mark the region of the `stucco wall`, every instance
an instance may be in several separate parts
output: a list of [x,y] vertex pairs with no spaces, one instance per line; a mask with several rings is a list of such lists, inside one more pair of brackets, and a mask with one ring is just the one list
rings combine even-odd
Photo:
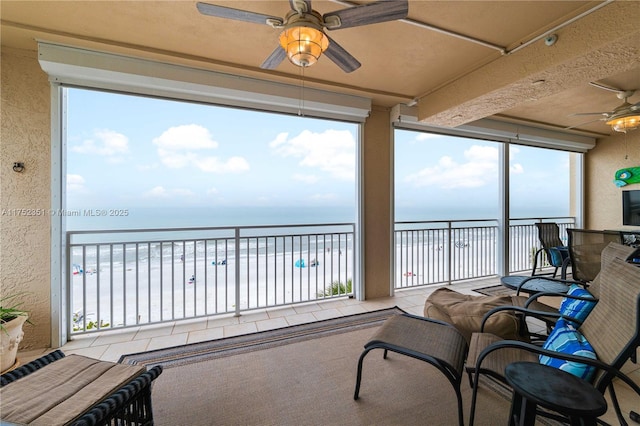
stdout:
[[622,225],[622,199],[621,194],[622,190],[635,189],[640,190],[640,184],[629,185],[619,188],[613,183],[615,172],[620,169],[630,167],[640,167],[640,129],[626,133],[617,133],[609,137],[598,140],[596,146],[586,154],[585,163],[585,169],[587,193],[585,197],[586,211],[586,229],[627,229],[640,230],[640,227],[626,227]]
[[[30,319],[33,325],[25,325],[25,338],[20,346],[20,350],[50,347],[50,221],[48,214],[50,203],[50,91],[47,77],[38,64],[36,52],[1,47],[0,56],[1,69],[0,138],[0,279],[2,296],[24,291],[23,307],[31,312]],[[25,162],[25,170],[21,173],[14,172],[12,166],[15,161]]]
[[[47,77],[38,64],[36,52],[7,48],[3,47],[0,52],[1,95],[0,114],[0,208],[4,214],[0,217],[0,292],[2,296],[16,292],[26,291],[25,306],[32,312],[31,319],[35,326],[27,326],[21,350],[50,347],[51,339],[50,302],[50,220],[49,215],[29,216],[23,214],[21,209],[48,210],[50,201],[50,89]],[[392,148],[389,140],[391,131],[388,110],[375,107],[365,125],[363,150],[364,162],[364,246],[366,298],[370,299],[389,295],[390,289],[392,254],[391,201],[391,168]],[[587,194],[585,198],[587,213],[586,227],[596,229],[621,229],[621,190],[612,183],[615,170],[626,167],[640,166],[640,129],[627,135],[619,134],[600,140],[595,148],[586,155],[585,164]],[[14,161],[25,162],[25,172],[15,173],[11,167]],[[640,189],[640,184],[626,187]]]
[[390,241],[393,237],[391,229],[391,168],[392,148],[389,142],[391,131],[388,109],[374,107],[365,124],[363,139],[364,171],[363,193],[364,199],[364,266],[365,294],[366,300],[390,295],[392,254]]

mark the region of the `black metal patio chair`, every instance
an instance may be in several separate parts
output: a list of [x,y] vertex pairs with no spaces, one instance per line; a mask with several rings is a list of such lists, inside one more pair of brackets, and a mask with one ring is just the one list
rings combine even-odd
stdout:
[[[560,230],[558,224],[553,221],[548,223],[535,223],[538,233],[538,237],[541,247],[535,253],[531,276],[542,275],[551,275],[555,278],[559,268],[562,271],[561,278],[566,279],[566,269],[570,262],[568,247],[564,244],[560,238]],[[539,266],[542,270],[545,261],[554,268],[553,273],[546,273],[536,272]]]
[[[480,375],[486,375],[508,387],[504,372],[507,365],[520,361],[539,362],[540,355],[595,367],[595,373],[589,382],[602,394],[609,388],[611,399],[620,424],[626,424],[613,386],[615,377],[627,385],[640,397],[640,387],[620,370],[628,360],[635,362],[636,351],[640,344],[640,268],[628,261],[639,254],[640,250],[614,243],[610,243],[602,253],[602,268],[592,285],[598,288],[599,300],[589,315],[577,330],[593,348],[598,359],[558,351],[516,340],[505,340],[490,333],[473,333],[465,369],[470,376],[473,388],[469,425],[473,425]],[[562,421],[568,421],[557,413],[541,410],[538,414]]]
[[572,278],[583,283],[588,283],[594,280],[601,268],[601,254],[604,249],[610,242],[623,243],[623,233],[616,231],[603,231],[567,228],[568,245],[572,268]]

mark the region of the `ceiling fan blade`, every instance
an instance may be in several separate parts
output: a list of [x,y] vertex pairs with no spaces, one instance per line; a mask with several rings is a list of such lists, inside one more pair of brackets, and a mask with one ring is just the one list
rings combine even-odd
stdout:
[[[289,0],[290,4],[292,10],[294,10],[298,12],[307,13],[311,11],[312,10],[311,1],[312,0]],[[306,6],[306,10],[299,10],[299,8],[296,3],[304,3]]]
[[353,72],[361,66],[361,63],[356,59],[337,43],[334,40],[327,36],[329,40],[329,45],[327,49],[323,54],[326,56],[343,70],[347,73]]
[[590,85],[594,87],[609,91],[616,93],[620,93],[624,92],[623,90],[605,85],[597,82],[589,82]]
[[323,16],[324,21],[331,21],[333,17],[338,17],[340,22],[338,27],[328,26],[327,29],[339,29],[353,27],[406,18],[408,11],[408,0],[381,0],[376,2],[352,7],[333,12],[328,13]]
[[260,24],[267,24],[268,21],[273,20],[283,23],[282,18],[248,11],[204,3],[198,1],[197,8],[201,14],[229,19]]
[[601,115],[605,117],[606,117],[612,114],[608,112],[585,112],[581,113],[575,113],[567,115],[570,117],[575,116],[582,116],[597,115]]
[[592,120],[578,124],[573,126],[563,128],[565,129],[563,130],[569,130],[573,129],[578,128],[584,125],[593,123],[598,121],[602,121],[605,119],[594,119],[596,120]]
[[286,57],[286,53],[284,49],[279,45],[265,60],[261,65],[260,68],[265,69],[275,69]]

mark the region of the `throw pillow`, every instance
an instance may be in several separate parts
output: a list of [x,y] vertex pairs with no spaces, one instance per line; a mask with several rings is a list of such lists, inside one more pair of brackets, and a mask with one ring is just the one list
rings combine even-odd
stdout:
[[[556,325],[543,345],[543,348],[556,352],[581,356],[593,359],[597,359],[596,353],[584,336],[565,320],[560,318]],[[596,368],[580,362],[571,361],[540,355],[539,360],[540,364],[548,365],[562,370],[588,381],[592,379],[594,373]]]
[[565,246],[557,246],[555,247],[550,247],[548,251],[551,257],[549,260],[551,265],[554,266],[559,267],[563,265],[564,259],[568,257],[568,248]]
[[[585,289],[577,284],[572,284],[568,290],[567,295],[582,297],[588,297],[594,300],[587,300],[581,300],[563,297],[559,309],[559,313],[569,321],[574,327],[578,327],[586,318],[591,311],[596,306],[597,300]],[[579,322],[569,320],[569,318],[575,319]]]

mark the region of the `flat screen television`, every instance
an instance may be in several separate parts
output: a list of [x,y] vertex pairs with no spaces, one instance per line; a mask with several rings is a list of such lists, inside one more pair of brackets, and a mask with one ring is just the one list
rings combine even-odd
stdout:
[[623,209],[623,225],[640,226],[640,190],[630,190],[626,191],[622,191]]

